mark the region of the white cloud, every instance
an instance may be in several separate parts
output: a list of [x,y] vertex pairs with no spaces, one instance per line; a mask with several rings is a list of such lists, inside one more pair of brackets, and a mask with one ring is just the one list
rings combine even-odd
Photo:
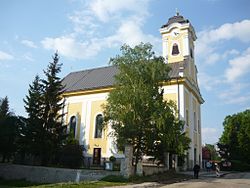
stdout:
[[23,56],[24,59],[30,61],[30,62],[34,62],[34,60],[31,54],[29,53],[25,53]]
[[121,0],[95,0],[90,4],[90,8],[96,17],[103,22],[107,22],[111,18],[119,16],[122,13],[127,11],[142,15],[146,15],[148,12],[147,13],[148,0],[125,0],[127,1]]
[[223,82],[220,76],[213,76],[206,74],[208,73],[202,72],[200,73],[199,73],[198,77],[199,85],[208,91],[212,91],[214,88],[222,83],[223,83]]
[[99,52],[108,48],[113,48],[121,45],[125,43],[129,45],[133,46],[142,42],[149,42],[158,46],[160,46],[160,40],[152,35],[144,33],[143,30],[144,23],[148,16],[148,4],[149,0],[130,0],[126,1],[116,0],[96,0],[89,3],[85,3],[84,7],[70,15],[69,19],[74,26],[73,31],[64,35],[53,38],[49,37],[44,38],[41,42],[44,48],[47,49],[58,50],[60,54],[66,57],[76,59],[84,59],[92,57],[98,54]]
[[143,23],[142,22],[139,17],[134,17],[127,20],[122,23],[121,24],[117,30],[117,32],[113,35],[106,38],[106,42],[111,43],[115,43],[120,45],[125,43],[131,46],[135,46],[135,45],[140,43],[141,42],[149,42],[153,44],[157,44],[160,45],[160,39],[157,38],[152,35],[143,33],[142,28]]
[[205,143],[208,144],[214,144],[219,141],[219,138],[221,134],[221,131],[215,128],[207,127],[202,127],[202,143],[205,144]]
[[228,82],[233,82],[237,79],[247,74],[248,73],[250,73],[250,46],[249,48],[237,57],[233,59],[232,58],[229,62],[230,67],[226,69],[225,74],[225,76]]
[[86,42],[82,42],[76,41],[76,39],[72,37],[62,36],[63,37],[53,38],[45,38],[42,42],[43,45],[45,49],[47,49],[58,50],[61,55],[71,58],[76,59],[82,59],[90,57],[95,55],[100,51],[101,45],[100,45],[93,39],[92,41]]
[[[200,70],[199,77],[200,85],[208,91],[213,92],[220,99],[222,103],[227,104],[236,104],[240,105],[250,101],[250,92],[248,92],[245,86],[245,80],[239,80],[250,72],[250,47],[241,53],[239,50],[233,49],[237,47],[235,47],[233,39],[238,42],[247,44],[250,43],[250,20],[243,20],[243,21],[232,23],[228,23],[224,24],[217,28],[204,30],[198,33],[198,38],[196,46],[196,53],[199,64],[203,69]],[[212,66],[213,64],[220,68],[212,75],[208,74],[208,70],[212,69],[205,66]],[[231,41],[233,42],[229,45],[225,47],[226,42]],[[223,68],[225,68],[219,74],[216,72]]]
[[[245,104],[249,102],[250,100],[250,91],[248,89],[250,86],[250,84],[248,83],[241,83],[235,82],[230,85],[228,89],[222,90],[224,91],[219,94],[219,98],[226,104]],[[244,94],[243,96],[242,94],[243,92],[241,91],[245,91]]]
[[0,61],[3,60],[11,60],[15,58],[12,56],[12,55],[2,51],[0,51]]
[[196,52],[197,58],[198,58],[203,62],[210,65],[220,61],[222,59],[227,57],[227,55],[232,55],[236,53],[218,53],[216,52],[219,48],[221,42],[226,41],[233,39],[237,39],[241,41],[242,42],[246,43],[250,42],[250,20],[244,20],[240,22],[231,23],[227,23],[215,29],[210,29],[204,30],[198,33],[198,37],[196,45]]
[[37,48],[37,47],[33,41],[27,40],[22,40],[21,43],[26,46],[32,48]]

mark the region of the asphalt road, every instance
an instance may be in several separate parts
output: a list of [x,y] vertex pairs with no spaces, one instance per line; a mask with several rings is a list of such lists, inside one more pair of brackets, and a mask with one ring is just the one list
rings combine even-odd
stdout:
[[250,172],[246,173],[234,173],[228,174],[223,177],[217,178],[205,177],[201,177],[198,179],[194,179],[186,181],[179,183],[172,184],[163,186],[163,188],[174,188],[178,187],[187,188],[250,188]]

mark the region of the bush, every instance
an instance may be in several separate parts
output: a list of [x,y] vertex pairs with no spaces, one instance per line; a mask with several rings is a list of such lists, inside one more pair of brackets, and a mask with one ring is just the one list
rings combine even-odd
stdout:
[[83,162],[82,147],[77,143],[71,143],[64,146],[61,152],[60,163],[63,167],[72,168],[79,168],[81,167]]
[[237,171],[250,171],[250,164],[240,161],[236,160],[232,160],[231,163],[232,161],[232,168],[230,169]]
[[111,162],[115,162],[116,160],[117,159],[113,156],[110,156],[109,161]]
[[120,175],[119,176],[113,175],[107,175],[109,176],[105,176],[105,177],[101,179],[101,181],[114,182],[128,182],[128,179],[127,179]]

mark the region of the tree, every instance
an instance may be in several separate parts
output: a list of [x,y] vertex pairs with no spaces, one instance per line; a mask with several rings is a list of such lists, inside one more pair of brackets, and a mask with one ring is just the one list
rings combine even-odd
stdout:
[[0,100],[0,152],[2,156],[2,162],[5,162],[6,157],[8,161],[9,161],[11,157],[14,153],[16,150],[16,138],[18,130],[17,127],[17,118],[9,109],[9,103],[7,95],[5,98]]
[[[106,123],[110,123],[113,129],[114,129],[113,136],[115,136],[118,148],[122,149],[125,144],[131,144],[134,148],[133,154],[135,158],[135,172],[136,170],[136,165],[143,155],[157,151],[153,147],[155,142],[159,141],[166,144],[168,139],[166,135],[165,141],[159,136],[161,131],[165,129],[164,133],[167,133],[174,125],[173,123],[176,119],[173,114],[173,109],[163,99],[163,90],[162,88],[163,82],[169,79],[168,72],[169,74],[170,69],[164,62],[164,58],[155,56],[152,50],[152,45],[142,43],[132,48],[126,45],[122,46],[121,49],[122,55],[118,55],[110,60],[110,64],[119,67],[119,73],[115,78],[115,86],[108,96],[107,103],[104,114]],[[173,115],[171,120],[166,119],[171,115]],[[173,131],[175,131],[181,127],[177,128]]]
[[3,119],[11,115],[11,113],[9,107],[9,103],[7,95],[5,98],[1,99],[0,100],[0,118]]
[[21,152],[27,152],[32,155],[40,158],[42,164],[46,165],[49,163],[56,163],[59,156],[58,156],[61,148],[66,137],[66,135],[64,132],[66,126],[63,125],[62,119],[64,114],[61,113],[64,104],[62,100],[62,94],[64,88],[62,84],[62,79],[59,78],[58,75],[60,73],[62,64],[59,63],[59,57],[57,53],[53,57],[53,61],[49,63],[49,65],[45,71],[44,69],[45,79],[41,79],[37,75],[29,88],[28,94],[24,100],[26,110],[28,114],[28,118],[25,126],[22,127],[22,133],[20,141],[22,144]]
[[238,160],[249,163],[250,159],[250,148],[249,144],[250,140],[250,110],[245,110],[245,111],[235,114],[226,117],[223,123],[224,129],[223,133],[220,139],[218,146],[222,155],[225,153],[224,158],[230,160]]
[[203,147],[206,148],[209,152],[210,156],[210,160],[219,160],[219,157],[217,152],[215,148],[215,145],[209,144],[207,144]]
[[46,79],[43,79],[42,81],[44,89],[43,98],[44,96],[44,109],[42,117],[43,121],[43,127],[46,131],[44,137],[46,138],[46,142],[44,146],[44,151],[43,162],[46,163],[52,155],[54,158],[61,148],[63,141],[65,138],[64,132],[65,126],[62,125],[61,117],[65,114],[61,114],[60,111],[62,110],[64,103],[62,100],[62,96],[64,88],[62,84],[62,79],[58,77],[59,72],[60,74],[62,64],[59,63],[59,57],[57,53],[53,57],[53,62],[50,62],[47,68],[44,72]]
[[22,134],[20,134],[19,145],[20,143],[20,152],[23,153],[24,156],[26,152],[27,153],[36,156],[41,156],[43,151],[42,148],[44,144],[45,138],[44,139],[45,131],[43,124],[44,103],[43,90],[44,88],[38,75],[36,75],[34,80],[30,86],[29,84],[29,87],[28,94],[24,100],[25,105],[25,109],[28,114],[28,118],[27,119],[26,124],[21,130]]

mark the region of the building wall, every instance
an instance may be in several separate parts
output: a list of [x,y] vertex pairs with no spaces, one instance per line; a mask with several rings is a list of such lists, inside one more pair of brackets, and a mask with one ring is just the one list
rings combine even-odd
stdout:
[[[86,156],[92,157],[94,148],[101,148],[101,157],[108,157],[117,153],[116,156],[121,157],[124,155],[119,154],[113,143],[113,138],[108,135],[112,130],[109,125],[103,132],[102,138],[94,138],[95,126],[95,119],[97,115],[103,113],[103,106],[106,102],[108,92],[102,93],[82,94],[71,96],[66,97],[66,106],[65,106],[67,113],[66,118],[66,122],[69,123],[69,120],[72,115],[76,115],[77,119],[77,139],[79,139],[79,143],[85,146],[87,149]],[[198,127],[198,118],[200,120],[200,105],[198,101],[192,91],[188,89],[185,85],[181,84],[175,84],[171,85],[167,85],[163,86],[164,92],[164,100],[171,100],[175,102],[178,110],[179,107],[180,119],[185,121],[184,132],[190,137],[192,141],[188,153],[189,157],[189,169],[195,163],[197,163],[199,159],[199,154],[201,158],[201,137],[200,130]],[[197,151],[196,155],[197,162],[194,161],[194,151],[195,147]],[[194,111],[196,115],[196,123],[197,127],[195,129]]]

